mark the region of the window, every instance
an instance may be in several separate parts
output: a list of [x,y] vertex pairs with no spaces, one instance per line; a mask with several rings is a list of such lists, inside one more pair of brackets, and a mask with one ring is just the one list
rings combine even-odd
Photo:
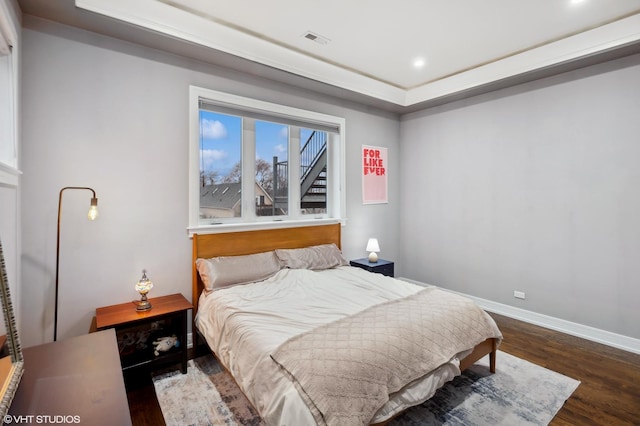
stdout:
[[308,220],[344,218],[344,193],[341,189],[344,181],[344,141],[345,119],[191,86],[190,91],[190,230],[202,232],[203,228],[225,226],[241,226]]
[[220,218],[226,218],[241,217],[242,209],[239,194],[241,189],[242,165],[241,161],[242,149],[242,117],[216,113],[205,110],[199,110],[199,164],[200,218],[207,220],[216,220]]
[[0,185],[18,186],[18,152],[17,145],[18,113],[17,96],[19,83],[17,78],[18,74],[17,33],[14,19],[10,12],[11,7],[0,3]]

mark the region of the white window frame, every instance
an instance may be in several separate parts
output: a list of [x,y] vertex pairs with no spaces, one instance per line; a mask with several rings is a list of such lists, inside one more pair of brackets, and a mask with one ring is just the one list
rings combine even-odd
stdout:
[[[346,216],[345,171],[345,144],[346,122],[344,118],[249,98],[195,86],[189,86],[189,223],[188,228],[189,234],[200,233],[228,232],[234,230],[263,229],[325,223],[343,222]],[[290,206],[288,216],[260,217],[253,212],[255,199],[253,179],[243,178],[242,218],[221,219],[219,223],[206,225],[200,224],[199,212],[200,208],[200,131],[199,102],[203,98],[209,103],[217,104],[223,107],[259,113],[270,116],[287,118],[307,123],[311,128],[314,124],[337,129],[337,133],[329,133],[329,153],[327,168],[330,174],[327,191],[327,213],[320,215],[302,215],[296,206]],[[253,167],[250,162],[255,162],[255,153],[247,152],[243,143],[243,176],[253,176]],[[297,185],[289,185],[290,191]]]
[[[18,104],[19,66],[17,59],[19,50],[17,28],[11,16],[11,12],[8,5],[0,4],[0,54],[2,58],[0,77],[3,95],[2,104],[0,108],[2,127],[0,137],[0,153],[0,184],[17,187],[21,173],[18,167],[18,120],[19,108]],[[9,153],[5,157],[5,152]]]

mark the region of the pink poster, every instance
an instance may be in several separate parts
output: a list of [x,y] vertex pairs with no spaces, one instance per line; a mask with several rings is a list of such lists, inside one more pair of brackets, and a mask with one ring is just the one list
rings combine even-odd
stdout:
[[387,186],[387,148],[362,145],[362,174],[363,204],[388,203]]

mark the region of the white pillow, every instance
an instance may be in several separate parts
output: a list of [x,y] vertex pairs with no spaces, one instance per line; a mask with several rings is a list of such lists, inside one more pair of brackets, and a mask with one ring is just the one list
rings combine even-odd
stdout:
[[281,262],[283,266],[292,269],[300,269],[321,270],[328,269],[340,266],[349,265],[336,245],[332,243],[307,247],[298,249],[278,249],[274,251]]
[[274,251],[260,253],[240,256],[225,256],[208,259],[200,258],[196,260],[196,265],[200,276],[206,290],[211,291],[217,288],[238,284],[244,284],[263,280],[269,278],[282,268],[280,261]]

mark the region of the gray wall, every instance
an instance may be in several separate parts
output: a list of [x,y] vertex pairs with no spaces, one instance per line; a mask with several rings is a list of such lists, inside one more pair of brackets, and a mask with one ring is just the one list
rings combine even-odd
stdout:
[[[156,285],[152,295],[180,292],[190,298],[190,240],[187,235],[187,147],[188,88],[190,84],[345,117],[347,121],[347,224],[343,229],[343,245],[347,258],[363,257],[367,237],[378,236],[382,247],[381,257],[395,260],[398,275],[540,313],[640,339],[638,308],[640,264],[640,170],[636,163],[640,156],[640,56],[635,56],[408,115],[402,117],[234,72],[26,16],[23,44],[22,245],[22,339],[25,347],[51,340],[53,332],[53,300],[57,199],[61,186],[86,185],[96,188],[100,201],[100,219],[94,223],[85,220],[88,193],[65,192],[61,250],[61,306],[59,334],[62,338],[86,332],[96,307],[138,298],[132,287],[144,267]],[[389,147],[389,205],[361,205],[360,150],[362,144]],[[513,290],[525,291],[527,300],[513,299]]]
[[[96,307],[138,299],[133,287],[145,267],[155,287],[150,296],[180,292],[191,299],[191,243],[186,230],[188,223],[187,173],[188,165],[188,88],[189,84],[344,117],[347,123],[347,223],[343,230],[344,254],[350,258],[364,256],[367,238],[375,233],[380,239],[384,257],[397,258],[397,246],[399,121],[398,116],[207,65],[27,16],[24,23],[23,90],[23,291],[22,340],[26,347],[53,339],[53,305],[58,191],[64,186],[92,186],[99,196],[100,218],[95,222],[86,221],[90,193],[66,191],[64,195],[60,267],[60,338],[86,333]],[[385,146],[390,149],[390,204],[362,206],[359,151],[362,144]]]
[[[401,117],[401,205],[400,214],[401,256],[405,276],[482,298],[631,337],[640,338],[640,137],[640,56],[637,55]],[[526,292],[526,300],[513,299],[514,290]]]
[[[20,308],[17,302],[20,298],[20,289],[18,285],[19,279],[19,270],[20,264],[19,260],[20,240],[19,226],[20,222],[19,213],[19,188],[12,185],[4,184],[0,182],[0,242],[2,246],[2,250],[6,274],[12,301],[12,305],[15,317],[18,319],[20,314]],[[0,333],[6,335],[6,328],[4,318],[0,323]]]

